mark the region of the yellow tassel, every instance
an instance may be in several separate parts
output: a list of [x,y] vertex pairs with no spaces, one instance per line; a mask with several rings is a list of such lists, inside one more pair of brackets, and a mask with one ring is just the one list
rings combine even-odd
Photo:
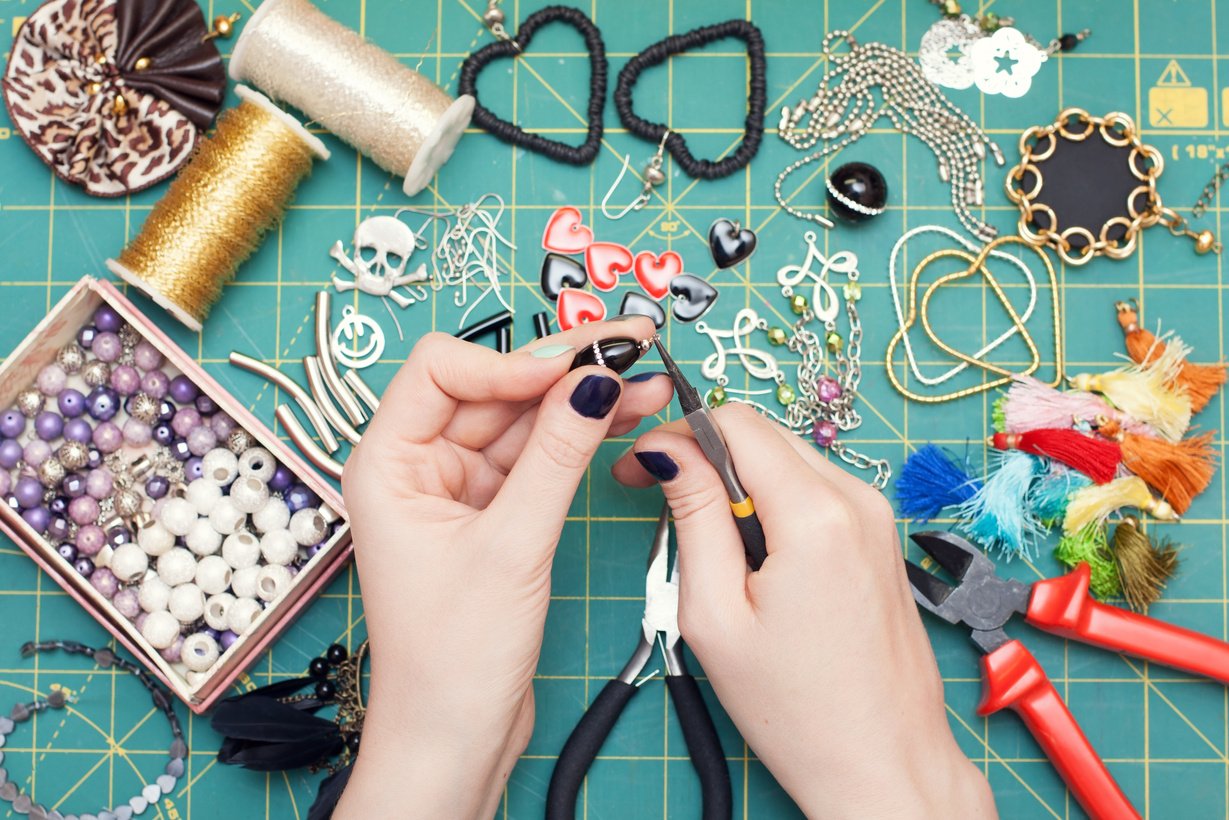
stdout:
[[1179,441],[1190,426],[1192,407],[1190,398],[1183,390],[1174,388],[1172,384],[1181,365],[1181,360],[1167,350],[1147,365],[1130,367],[1102,374],[1080,374],[1070,380],[1077,389],[1101,393],[1122,411],[1153,426],[1160,435],[1171,441]]
[[1100,485],[1094,484],[1079,490],[1072,496],[1064,519],[1063,532],[1068,535],[1074,535],[1090,523],[1103,521],[1115,510],[1126,507],[1134,507],[1149,513],[1161,520],[1177,520],[1178,516],[1166,501],[1154,498],[1146,482],[1137,476],[1130,476]]

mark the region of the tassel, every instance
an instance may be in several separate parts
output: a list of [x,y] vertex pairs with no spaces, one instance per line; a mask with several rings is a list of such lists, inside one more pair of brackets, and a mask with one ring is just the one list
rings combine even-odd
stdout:
[[1043,460],[1019,451],[1008,451],[998,455],[998,467],[986,480],[980,489],[959,507],[958,516],[965,520],[960,529],[987,548],[997,548],[1008,560],[1015,555],[1031,558],[1033,543],[1045,533],[1042,524],[1029,512],[1025,499],[1034,478],[1046,465]]
[[999,432],[1020,433],[1046,428],[1063,429],[1082,422],[1091,423],[1099,417],[1114,419],[1130,432],[1141,435],[1157,435],[1148,424],[1134,419],[1115,409],[1095,394],[1083,391],[1059,391],[1030,376],[1018,375],[1001,404],[1001,425],[997,413],[1000,408],[996,403],[995,430]]
[[1124,333],[1126,347],[1130,358],[1138,364],[1145,365],[1166,352],[1168,348],[1178,347],[1181,351],[1180,357],[1181,361],[1175,382],[1184,389],[1190,398],[1193,412],[1198,413],[1217,395],[1226,382],[1226,365],[1222,363],[1211,365],[1199,365],[1189,361],[1188,357],[1191,351],[1176,335],[1168,336],[1166,340],[1159,339],[1146,329],[1139,325],[1137,312],[1132,305],[1126,302],[1117,302],[1118,321]]
[[1102,374],[1079,374],[1070,381],[1077,389],[1101,393],[1123,412],[1147,422],[1164,438],[1175,441],[1181,438],[1189,427],[1191,418],[1191,399],[1185,394],[1170,387],[1176,372],[1172,361],[1159,359],[1147,365],[1121,369]]
[[1103,484],[1113,480],[1116,476],[1122,457],[1121,449],[1117,443],[1086,435],[1070,429],[1040,429],[1022,433],[995,433],[988,442],[995,448],[1001,450],[1017,450],[1053,459],[1088,475],[1095,483]]
[[1108,547],[1105,528],[1099,524],[1089,524],[1073,534],[1065,535],[1059,542],[1054,551],[1055,558],[1071,570],[1081,563],[1087,563],[1090,568],[1090,590],[1095,597],[1103,599],[1118,596],[1122,590],[1118,567]]
[[308,811],[307,820],[330,820],[343,792],[347,785],[353,770],[353,763],[324,778],[321,782],[317,793],[317,797]]
[[1007,395],[1001,395],[996,399],[992,405],[991,421],[992,427],[995,433],[1014,432],[1021,432],[1023,431],[1009,430],[1006,412]]
[[972,476],[967,457],[962,467],[951,454],[932,444],[927,444],[911,454],[902,467],[895,485],[897,500],[903,516],[923,522],[936,518],[944,508],[959,505],[971,498],[981,487],[981,482]]
[[1194,498],[1208,487],[1216,471],[1216,453],[1209,445],[1214,435],[1209,432],[1173,443],[1163,440],[1137,436],[1122,431],[1115,422],[1109,421],[1098,425],[1098,432],[1107,437],[1119,441],[1124,465],[1132,472],[1142,478],[1165,498],[1179,515],[1185,514]]
[[1052,464],[1049,469],[1031,488],[1027,497],[1029,508],[1045,526],[1051,527],[1063,519],[1073,493],[1091,484],[1091,479],[1079,472],[1060,464]]
[[1146,613],[1148,607],[1158,599],[1168,580],[1176,571],[1179,559],[1177,549],[1165,538],[1157,548],[1139,526],[1139,522],[1133,517],[1127,516],[1115,528],[1112,540],[1114,556],[1119,572],[1123,594],[1129,606],[1136,611]]
[[1134,507],[1149,513],[1161,520],[1178,520],[1178,516],[1166,501],[1154,498],[1145,481],[1137,476],[1129,476],[1101,485],[1091,485],[1074,493],[1070,500],[1064,520],[1063,530],[1066,535],[1074,534],[1089,524],[1102,522],[1116,510],[1126,507]]

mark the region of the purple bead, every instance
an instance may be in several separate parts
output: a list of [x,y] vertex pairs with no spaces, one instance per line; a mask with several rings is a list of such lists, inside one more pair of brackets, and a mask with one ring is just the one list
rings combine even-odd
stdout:
[[230,630],[227,630],[223,632],[222,631],[219,642],[223,652],[228,651],[238,639],[239,636],[234,632]]
[[74,569],[83,576],[88,577],[92,575],[95,570],[94,562],[89,557],[79,557],[74,563]]
[[118,592],[119,586],[118,578],[106,567],[96,569],[90,576],[90,583],[103,597],[110,599]]
[[37,507],[42,503],[43,493],[43,487],[38,480],[30,476],[22,476],[16,483],[13,492],[23,510]]
[[12,439],[18,437],[25,431],[26,423],[26,419],[16,408],[11,408],[4,411],[0,418],[0,437]]
[[130,588],[126,588],[118,591],[112,600],[112,604],[121,615],[131,620],[137,617],[141,612],[138,593],[136,589]]
[[184,636],[181,635],[176,637],[172,645],[164,649],[160,650],[160,654],[164,660],[170,663],[178,663],[182,658],[182,648],[184,641]]
[[37,532],[41,534],[46,532],[50,523],[51,517],[50,511],[45,506],[37,506],[22,511],[22,518]]
[[130,365],[120,365],[112,369],[110,382],[113,389],[121,396],[131,396],[139,390],[141,378],[136,368]]
[[837,440],[838,429],[833,421],[823,420],[814,425],[812,436],[816,444],[824,447],[828,447]]
[[217,438],[213,431],[207,426],[203,425],[194,429],[187,434],[186,440],[193,455],[198,456],[203,456],[216,447],[218,443]]
[[89,422],[83,418],[69,418],[64,427],[63,435],[66,440],[87,444],[92,443],[93,437],[93,429]]
[[56,396],[65,388],[67,381],[67,375],[63,369],[56,364],[49,364],[41,369],[36,378],[36,385],[41,393],[45,396]]
[[77,338],[77,342],[83,349],[87,350],[91,349],[93,342],[97,337],[99,331],[94,326],[85,326],[78,331]]
[[61,414],[67,418],[76,418],[82,415],[86,410],[85,397],[81,392],[73,388],[67,388],[58,394],[57,399],[57,406]]
[[843,391],[841,385],[834,379],[828,376],[824,376],[819,379],[817,386],[817,396],[822,403],[829,403],[835,400],[841,396]]
[[119,398],[115,391],[107,387],[101,386],[93,389],[86,398],[86,407],[90,415],[95,419],[101,421],[107,421],[114,417],[120,408]]
[[10,470],[17,466],[23,457],[23,446],[10,437],[0,441],[0,468]]
[[78,556],[78,550],[72,543],[61,543],[56,550],[58,555],[71,564],[77,560]]
[[160,366],[163,360],[162,354],[153,344],[146,340],[142,340],[136,344],[133,353],[134,362],[139,369],[146,372],[153,371]]
[[181,405],[186,405],[194,401],[199,394],[199,389],[187,376],[180,374],[172,379],[170,383],[169,390],[170,395],[174,401]]
[[23,450],[23,458],[27,465],[36,468],[42,464],[51,454],[51,450],[50,446],[47,442],[40,439],[34,439],[26,444]]
[[0,497],[6,496],[11,492],[13,482],[11,474],[5,470],[0,470]]
[[181,407],[176,413],[171,423],[172,428],[178,436],[185,438],[193,431],[202,426],[202,420],[200,414],[194,407]]
[[293,473],[286,467],[279,463],[276,467],[274,472],[267,485],[271,492],[282,493],[294,482],[295,478]]
[[176,406],[171,400],[163,399],[159,405],[159,411],[158,420],[165,423],[170,423],[176,414]]
[[308,559],[313,558],[321,551],[325,548],[325,543],[323,542],[311,546],[307,550]]
[[88,494],[72,500],[69,505],[69,516],[80,526],[85,526],[96,522],[101,512],[99,502]]
[[71,499],[79,497],[85,494],[86,490],[86,476],[80,473],[70,473],[65,477],[61,483],[61,491]]
[[126,526],[116,526],[106,532],[107,541],[112,547],[116,547],[133,541],[131,533]]
[[95,499],[100,501],[110,495],[114,486],[114,477],[108,468],[97,468],[88,472],[86,480],[86,492]]
[[91,447],[88,458],[87,465],[90,469],[97,469],[103,465],[103,457],[101,452],[95,447]]
[[35,417],[35,432],[44,441],[53,441],[59,438],[63,432],[64,420],[59,414],[51,411],[42,411]]
[[196,397],[194,404],[196,408],[203,416],[210,416],[218,411],[218,405],[211,397],[203,393]]
[[110,305],[102,304],[95,312],[92,320],[94,325],[98,330],[108,332],[115,333],[119,331],[123,324],[123,320],[117,312]]
[[220,640],[221,636],[221,632],[217,630],[210,627],[205,627],[202,632],[208,635],[216,641]]
[[123,443],[123,435],[119,427],[109,421],[104,421],[95,428],[93,435],[93,443],[101,453],[110,454],[119,450]]
[[141,390],[155,399],[161,399],[166,396],[169,386],[169,379],[166,374],[159,370],[151,370],[142,377],[141,384]]
[[130,418],[124,423],[123,432],[124,439],[130,446],[138,448],[143,446],[149,443],[152,437],[152,429],[149,425],[134,418]]
[[100,332],[94,341],[91,351],[97,359],[109,364],[117,361],[122,353],[122,344],[118,336],[111,332]]
[[163,423],[155,426],[152,431],[153,440],[158,444],[164,447],[169,446],[175,438],[173,430],[168,424]]
[[168,448],[172,456],[179,461],[187,461],[192,455],[187,443],[184,439],[175,439]]
[[199,457],[194,456],[186,461],[184,466],[185,480],[189,483],[204,476],[203,460]]
[[148,497],[155,500],[165,497],[169,491],[170,486],[170,482],[167,477],[159,475],[155,475],[148,480],[145,485],[145,492]]
[[303,484],[296,484],[287,491],[284,495],[284,499],[291,513],[297,512],[302,509],[318,505],[320,501],[317,495]]
[[19,515],[21,511],[21,507],[16,498],[16,496],[10,493],[10,494],[4,497],[3,502],[10,510]]
[[69,538],[70,532],[70,524],[67,519],[59,516],[53,515],[47,528],[47,534],[49,539],[54,542],[64,542]]
[[49,509],[55,516],[63,516],[67,515],[68,506],[71,500],[64,496],[56,496],[49,504]]
[[210,426],[218,439],[222,440],[226,439],[237,426],[233,418],[227,414],[222,412],[217,412],[210,417]]
[[80,555],[88,557],[98,554],[105,544],[105,534],[101,528],[93,524],[88,524],[79,527],[75,543]]

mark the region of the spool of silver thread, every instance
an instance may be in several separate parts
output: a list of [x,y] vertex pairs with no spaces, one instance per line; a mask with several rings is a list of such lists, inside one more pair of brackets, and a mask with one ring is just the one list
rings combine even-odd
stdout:
[[352,30],[325,15],[308,0],[265,0],[242,30],[228,67],[233,80],[253,84],[270,96],[293,105],[387,171],[404,177],[403,189],[409,196],[421,191],[450,156],[470,120],[475,100],[468,94],[454,100],[430,80]]

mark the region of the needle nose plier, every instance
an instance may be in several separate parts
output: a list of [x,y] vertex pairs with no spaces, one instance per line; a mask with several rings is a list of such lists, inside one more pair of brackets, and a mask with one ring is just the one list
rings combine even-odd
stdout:
[[728,820],[732,815],[732,795],[729,773],[720,741],[696,681],[687,671],[678,625],[679,571],[677,559],[669,572],[669,507],[664,505],[649,555],[646,577],[646,598],[640,638],[632,656],[617,677],[606,684],[568,738],[557,761],[548,789],[546,820],[574,820],[579,789],[591,765],[627,704],[645,681],[636,682],[652,656],[655,644],[660,644],[666,668],[665,682],[679,719],[692,763],[701,781],[704,820]]
[[1093,600],[1089,595],[1090,569],[1086,563],[1065,575],[1028,584],[998,577],[993,563],[967,541],[952,533],[935,531],[912,534],[911,539],[957,582],[951,585],[908,560],[905,567],[917,605],[953,624],[963,624],[971,629],[973,642],[982,652],[983,695],[977,714],[985,716],[1006,708],[1016,711],[1085,810],[1095,818],[1135,818],[1139,816],[1103,763],[1032,654],[1018,640],[1010,639],[1003,628],[1014,614],[1023,615],[1026,622],[1046,632],[1116,652],[1120,652],[1229,684],[1229,643]]

